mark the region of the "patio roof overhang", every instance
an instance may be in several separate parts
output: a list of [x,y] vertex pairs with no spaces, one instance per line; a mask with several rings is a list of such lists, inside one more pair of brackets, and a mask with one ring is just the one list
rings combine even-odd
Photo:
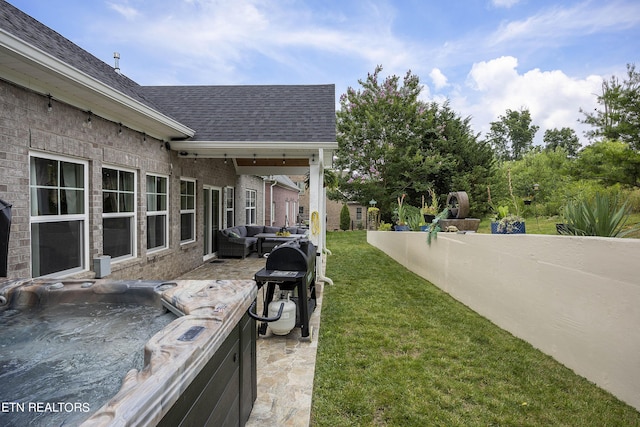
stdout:
[[176,138],[188,138],[194,135],[195,131],[144,103],[119,91],[99,80],[5,31],[0,28],[0,78],[27,88],[44,95],[51,95],[52,99],[65,103],[133,129],[158,139],[167,141]]
[[186,158],[211,158],[226,159],[233,162],[238,174],[259,175],[302,175],[308,172],[311,164],[318,161],[325,167],[331,166],[333,153],[338,147],[337,142],[278,141],[212,141],[208,142],[200,141],[170,141],[172,151],[177,151],[180,156]]

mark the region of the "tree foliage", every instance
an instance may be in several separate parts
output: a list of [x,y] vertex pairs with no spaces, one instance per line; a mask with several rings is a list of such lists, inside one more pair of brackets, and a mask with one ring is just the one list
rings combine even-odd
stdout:
[[344,231],[349,230],[351,221],[350,214],[348,207],[345,203],[341,208],[340,215],[340,229]]
[[590,124],[594,129],[585,133],[590,140],[596,141],[605,139],[612,140],[618,140],[628,143],[634,150],[640,150],[640,72],[636,71],[635,64],[627,64],[627,78],[621,82],[615,75],[608,80],[602,80],[602,92],[596,99],[602,108],[594,112],[580,111],[585,116],[581,123]]
[[543,141],[545,144],[545,150],[553,151],[560,147],[566,150],[568,156],[575,158],[581,146],[579,139],[573,129],[564,126],[562,129],[547,129],[543,137]]
[[618,183],[630,187],[640,187],[640,153],[631,148],[630,144],[619,141],[599,141],[585,147],[581,152],[579,156],[573,164],[572,170],[575,177],[579,179],[592,179],[600,181],[606,186],[614,185]]
[[518,111],[507,109],[505,116],[499,116],[499,120],[491,123],[489,132],[487,138],[498,158],[502,160],[517,160],[522,158],[522,156],[532,148],[535,135],[540,126],[531,125],[532,120],[529,110],[523,107]]
[[407,203],[418,207],[428,188],[433,188],[442,196],[452,190],[464,190],[473,192],[474,186],[482,189],[478,194],[484,195],[484,188],[492,167],[492,153],[489,146],[478,141],[470,128],[469,119],[462,119],[446,104],[428,103],[419,100],[421,86],[418,78],[409,71],[402,80],[397,75],[381,79],[382,67],[378,66],[365,80],[359,80],[360,89],[349,88],[340,98],[340,109],[337,114],[337,137],[339,145],[336,167],[343,171],[339,190],[349,198],[366,205],[370,199],[377,199],[383,218],[388,218],[399,196],[406,193]]

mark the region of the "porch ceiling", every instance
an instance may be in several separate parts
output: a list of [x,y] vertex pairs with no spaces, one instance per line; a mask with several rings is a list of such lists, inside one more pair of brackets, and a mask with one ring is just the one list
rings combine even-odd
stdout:
[[[176,151],[182,158],[215,158],[233,161],[238,174],[259,175],[271,175],[275,174],[290,175],[306,174],[311,163],[320,160],[324,166],[331,166],[333,154],[338,147],[337,142],[330,143],[326,142],[300,142],[230,141],[211,142],[193,141],[172,141],[170,145],[172,150]],[[318,158],[322,154],[322,159]]]

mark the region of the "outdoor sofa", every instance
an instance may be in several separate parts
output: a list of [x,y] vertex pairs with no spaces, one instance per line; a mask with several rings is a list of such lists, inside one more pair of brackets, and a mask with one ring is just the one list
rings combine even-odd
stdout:
[[[257,251],[258,238],[254,236],[260,233],[276,233],[282,231],[282,227],[247,225],[242,225],[224,229],[218,231],[218,257],[222,258],[233,257],[239,257],[244,258],[253,252]],[[263,252],[269,252],[276,246],[287,240],[286,239],[268,238],[262,243]],[[287,227],[284,229],[293,235],[299,235],[304,236],[308,235],[308,229],[296,227]]]

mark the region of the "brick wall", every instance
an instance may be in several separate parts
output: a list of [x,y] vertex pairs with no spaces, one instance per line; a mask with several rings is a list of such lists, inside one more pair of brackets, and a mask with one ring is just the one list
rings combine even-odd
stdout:
[[[184,159],[167,150],[163,142],[127,128],[115,123],[93,115],[89,121],[89,114],[54,99],[49,112],[48,97],[0,80],[0,198],[13,205],[8,264],[8,278],[31,277],[30,203],[29,196],[29,153],[53,155],[88,161],[89,177],[88,189],[89,211],[89,233],[88,238],[89,258],[86,262],[87,271],[72,276],[78,278],[93,278],[92,259],[102,254],[103,241],[102,226],[102,167],[120,167],[137,171],[137,257],[112,264],[110,279],[170,279],[200,265],[203,257],[203,185],[220,187],[231,186],[236,187],[236,223],[241,225],[244,221],[244,186],[257,190],[258,209],[257,216],[262,219],[262,180],[257,177],[237,177],[232,164],[225,165],[222,159]],[[169,176],[169,248],[146,255],[146,176],[147,172]],[[196,242],[180,245],[180,177],[196,179]]]

